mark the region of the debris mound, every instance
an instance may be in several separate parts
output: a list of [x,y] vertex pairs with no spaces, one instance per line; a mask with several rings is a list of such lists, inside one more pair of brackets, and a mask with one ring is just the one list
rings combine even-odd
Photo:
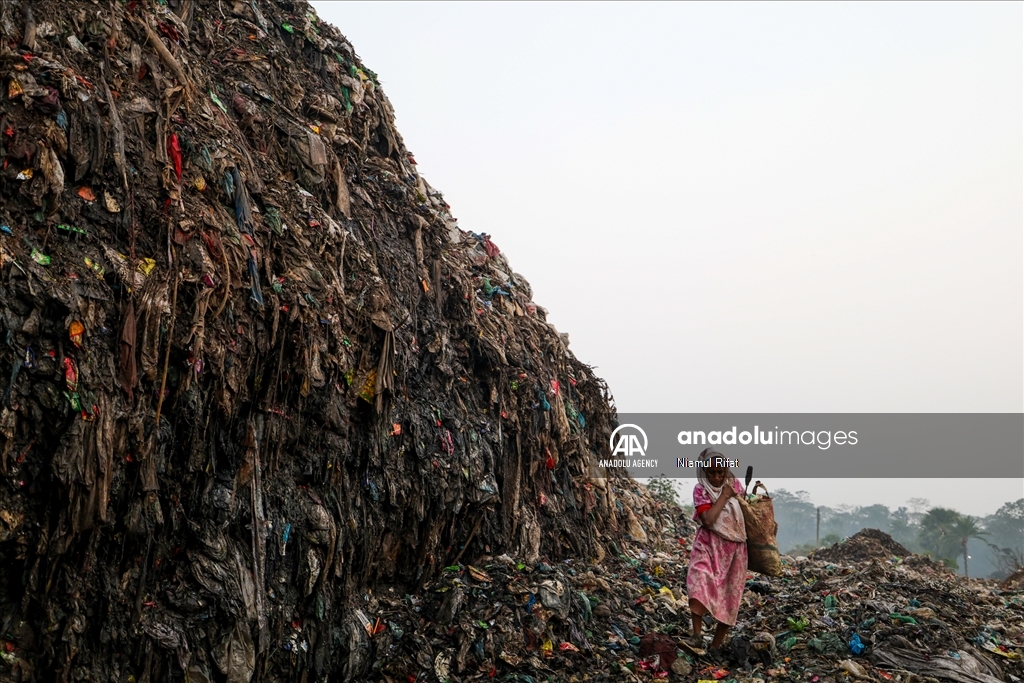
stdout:
[[894,557],[908,557],[912,553],[885,533],[876,529],[863,529],[852,536],[829,547],[816,550],[811,554],[815,560],[830,562],[840,562],[876,560],[884,560]]
[[1021,568],[1012,573],[1012,574],[1002,581],[1001,585],[1003,589],[1018,590],[1024,588],[1024,568]]
[[505,553],[531,564],[573,558],[600,559],[643,513],[615,496],[615,478],[590,478],[591,455],[604,450],[615,414],[606,385],[575,357],[489,235],[462,230],[441,195],[419,175],[379,81],[345,38],[300,0],[137,0],[105,4],[64,0],[3,0],[0,4],[0,353],[6,370],[0,413],[0,624],[1,680],[319,680],[362,677],[369,636],[356,608],[380,584],[404,595],[437,580],[447,567]]

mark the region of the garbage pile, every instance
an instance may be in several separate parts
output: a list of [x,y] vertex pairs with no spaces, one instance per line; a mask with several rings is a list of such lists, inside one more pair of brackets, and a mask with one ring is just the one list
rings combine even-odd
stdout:
[[321,22],[306,2],[285,0],[138,0],[111,3],[59,0],[1,0],[0,10],[0,353],[5,371],[0,417],[0,680],[229,680],[324,680],[361,648],[366,633],[353,604],[361,592],[383,584],[412,593],[437,580],[447,566],[505,552],[527,563],[601,557],[641,513],[615,497],[615,472],[592,480],[589,462],[606,445],[614,414],[607,386],[573,355],[490,236],[461,229],[442,196],[420,176],[377,77],[336,29]]
[[852,536],[828,547],[815,550],[812,554],[815,560],[830,562],[878,560],[883,560],[893,557],[908,558],[912,553],[885,533],[875,529],[863,529]]

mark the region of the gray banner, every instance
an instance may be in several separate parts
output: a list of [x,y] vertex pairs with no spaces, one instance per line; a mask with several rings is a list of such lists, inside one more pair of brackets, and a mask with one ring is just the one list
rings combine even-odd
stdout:
[[701,452],[710,446],[727,458],[724,463],[741,477],[749,464],[754,467],[754,477],[870,478],[1024,478],[1024,413],[972,414],[752,414],[694,414],[640,413],[618,415],[618,426],[601,445],[601,451],[594,454],[594,468],[623,467],[635,478],[660,477],[694,478]]

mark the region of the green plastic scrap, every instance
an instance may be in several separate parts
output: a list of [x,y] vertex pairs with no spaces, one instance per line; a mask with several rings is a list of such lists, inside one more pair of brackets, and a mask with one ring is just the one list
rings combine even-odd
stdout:
[[794,619],[790,617],[786,619],[790,630],[797,633],[803,632],[805,628],[809,625],[809,621],[805,618]]
[[58,224],[57,227],[58,230],[85,235],[89,234],[83,229],[75,226],[64,224]]
[[37,249],[33,248],[30,255],[33,260],[40,265],[45,266],[50,265],[52,260],[50,256],[44,254]]
[[227,112],[227,108],[214,92],[211,89],[209,93],[212,101],[226,114]]
[[897,620],[905,624],[917,625],[918,623],[914,617],[903,615],[896,613],[891,613],[889,616],[890,619]]
[[88,257],[84,257],[84,262],[86,266],[90,268],[97,278],[102,279],[105,275],[105,270],[102,265],[92,259]]
[[274,232],[276,235],[283,235],[283,224],[278,207],[268,207],[264,216],[264,220]]
[[64,395],[69,402],[73,410],[79,413],[82,409],[82,407],[79,395],[77,392],[70,392],[64,391]]
[[808,647],[820,653],[835,654],[844,654],[847,650],[847,646],[835,633],[827,633],[818,638],[811,639],[808,643]]
[[290,24],[286,23],[282,23],[281,28],[290,34],[294,34],[295,30],[293,26]]
[[780,651],[787,652],[798,643],[798,638],[795,636],[791,636],[784,641],[778,646]]
[[829,595],[825,597],[824,605],[826,609],[835,609],[838,605],[838,601],[836,597],[832,595]]

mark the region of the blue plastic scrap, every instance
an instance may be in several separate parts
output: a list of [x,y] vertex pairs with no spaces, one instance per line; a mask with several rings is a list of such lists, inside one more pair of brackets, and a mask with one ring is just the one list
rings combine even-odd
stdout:
[[253,235],[251,208],[251,200],[243,182],[237,167],[234,167],[231,172],[231,181],[233,185],[233,192],[235,204],[236,215],[236,219],[239,230],[247,234]]
[[251,290],[252,298],[261,308],[264,304],[264,300],[262,296],[259,279],[258,270],[258,266],[251,252],[248,261],[248,271],[251,278]]

